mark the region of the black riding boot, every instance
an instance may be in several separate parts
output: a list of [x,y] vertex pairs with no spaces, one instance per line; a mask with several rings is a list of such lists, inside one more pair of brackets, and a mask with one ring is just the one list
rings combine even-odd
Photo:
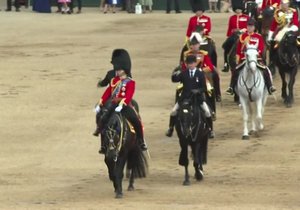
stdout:
[[238,78],[239,74],[239,70],[235,70],[233,71],[232,72],[232,77],[231,75],[230,85],[228,89],[226,91],[227,94],[232,95],[234,94],[234,88],[237,83]]
[[104,143],[104,139],[103,141],[104,137],[101,136],[100,142],[101,144],[99,151],[100,154],[105,154],[106,152],[106,148]]
[[170,117],[169,124],[169,128],[166,133],[166,136],[171,137],[172,137],[173,132],[175,124],[176,124],[176,120],[177,116],[176,115],[174,116],[171,115]]
[[215,71],[214,70],[212,74],[213,84],[214,82],[215,97],[217,102],[221,102],[221,94],[220,83],[220,79],[219,74]]
[[206,120],[209,130],[208,137],[210,138],[214,138],[213,123],[212,119],[213,118],[210,117],[206,118]]
[[270,95],[274,92],[276,91],[276,89],[272,84],[271,76],[270,75],[268,71],[269,70],[264,70],[263,73],[266,86],[268,91]]
[[136,134],[137,141],[139,142],[141,150],[143,151],[147,150],[147,147],[144,140],[143,131],[142,125],[140,119],[138,117],[136,112],[130,107],[126,106],[125,108],[124,106],[122,113],[132,125],[134,127]]
[[97,125],[96,129],[93,133],[93,135],[98,137],[101,131],[100,128],[99,124],[100,126],[100,113],[97,113],[96,116],[96,125]]
[[222,70],[220,71],[224,72],[228,72],[229,70],[229,66],[227,60],[228,51],[225,49],[224,50],[224,56],[223,54],[224,58],[224,66]]

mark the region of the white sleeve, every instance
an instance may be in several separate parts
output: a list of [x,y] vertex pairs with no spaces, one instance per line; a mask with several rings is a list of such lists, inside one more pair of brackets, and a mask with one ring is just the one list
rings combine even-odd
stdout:
[[268,39],[266,40],[271,41],[272,39],[272,37],[274,32],[273,31],[269,31],[268,35]]
[[294,25],[292,25],[289,29],[289,31],[294,31],[294,32],[298,31],[298,26]]

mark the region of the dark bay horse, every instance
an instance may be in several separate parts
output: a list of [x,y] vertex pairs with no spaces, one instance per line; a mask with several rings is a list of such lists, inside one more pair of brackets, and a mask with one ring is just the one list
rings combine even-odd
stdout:
[[[278,47],[274,60],[279,70],[280,75],[282,80],[281,97],[283,98],[284,102],[287,107],[291,107],[294,101],[293,87],[295,82],[297,72],[297,68],[299,63],[299,53],[297,45],[297,35],[293,32],[287,32],[283,37],[278,46]],[[287,82],[287,77],[289,80],[288,84]]]
[[105,162],[107,166],[110,179],[113,183],[116,198],[122,198],[123,194],[122,189],[122,181],[124,174],[125,163],[127,164],[127,168],[130,172],[130,176],[128,189],[129,191],[134,190],[133,182],[135,178],[141,178],[146,177],[148,166],[147,160],[140,148],[133,128],[127,120],[123,117],[121,113],[113,112],[110,117],[107,123],[102,130],[101,134],[101,138],[103,139],[105,147],[107,148],[105,156]]
[[190,184],[188,168],[189,163],[188,154],[188,146],[190,146],[192,150],[193,160],[193,165],[195,169],[195,178],[199,181],[203,179],[203,164],[206,164],[207,160],[208,129],[207,124],[205,123],[203,115],[200,109],[200,106],[198,102],[198,93],[194,93],[190,100],[184,100],[181,104],[178,113],[178,118],[176,124],[176,129],[181,149],[179,160],[179,165],[185,166],[185,177],[183,185],[188,185]]

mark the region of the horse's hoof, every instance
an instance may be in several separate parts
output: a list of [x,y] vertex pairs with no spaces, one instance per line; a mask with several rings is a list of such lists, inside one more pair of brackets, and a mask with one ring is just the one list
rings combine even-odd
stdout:
[[115,198],[118,199],[122,198],[123,196],[123,194],[121,193],[116,193]]
[[242,140],[249,140],[251,138],[247,135],[243,135],[242,138]]
[[203,173],[200,171],[199,173],[195,173],[195,178],[198,182],[199,181],[203,180]]
[[252,130],[249,132],[249,135],[255,134],[253,133],[256,131]]
[[134,189],[134,186],[129,186],[128,189],[128,191],[134,191],[135,187]]
[[286,103],[286,108],[291,108],[292,106],[292,104],[290,103]]
[[183,182],[184,187],[185,186],[189,186],[190,185],[190,181],[186,180]]

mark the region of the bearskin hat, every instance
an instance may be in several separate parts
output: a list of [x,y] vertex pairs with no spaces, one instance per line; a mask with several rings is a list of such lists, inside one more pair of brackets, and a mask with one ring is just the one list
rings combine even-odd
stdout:
[[236,11],[237,9],[244,10],[244,4],[242,0],[231,0],[232,7],[233,11]]
[[193,4],[192,2],[193,12],[202,11],[204,12],[206,7],[205,2],[204,0],[192,0]]
[[111,63],[113,64],[114,70],[124,69],[123,70],[127,73],[125,74],[130,75],[131,71],[131,60],[128,52],[124,49],[115,49],[112,54],[112,58]]

